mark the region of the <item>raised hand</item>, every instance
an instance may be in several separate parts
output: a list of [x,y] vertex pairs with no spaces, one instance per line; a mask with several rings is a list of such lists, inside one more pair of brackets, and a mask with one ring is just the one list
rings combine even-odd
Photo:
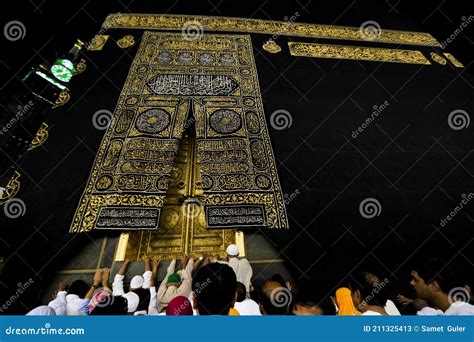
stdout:
[[155,275],[157,271],[159,266],[160,262],[159,258],[156,255],[154,258],[153,256],[152,265],[152,270],[154,274],[155,272]]
[[122,275],[124,275],[127,269],[129,264],[130,264],[131,260],[127,259],[123,262],[123,263],[118,272],[117,273],[117,274]]
[[189,257],[189,256],[184,255],[181,259],[181,267],[183,270],[186,266],[190,258]]
[[69,285],[65,282],[60,282],[58,286],[58,291],[66,291],[69,287]]
[[99,287],[102,281],[102,274],[103,270],[101,269],[97,269],[94,275],[93,280],[93,286],[95,287]]
[[397,301],[402,304],[405,305],[409,304],[413,302],[413,299],[411,299],[402,295],[403,294],[398,294],[397,297]]
[[54,299],[55,299],[60,291],[67,291],[69,287],[69,285],[65,282],[61,282],[58,284],[58,288],[53,292],[52,297]]
[[109,288],[109,276],[110,278],[111,269],[109,268],[104,268],[102,271],[102,287],[105,288]]

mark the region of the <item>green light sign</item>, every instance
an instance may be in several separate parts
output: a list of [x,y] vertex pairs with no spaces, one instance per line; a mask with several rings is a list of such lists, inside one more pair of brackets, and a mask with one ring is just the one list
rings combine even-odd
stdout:
[[51,68],[51,73],[59,80],[63,82],[68,82],[72,79],[73,74],[76,70],[73,64],[70,60],[64,59],[57,59],[55,63]]

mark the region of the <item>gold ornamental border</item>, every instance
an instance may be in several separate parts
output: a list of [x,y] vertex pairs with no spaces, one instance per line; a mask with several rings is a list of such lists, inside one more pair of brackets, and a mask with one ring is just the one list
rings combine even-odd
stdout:
[[430,61],[419,51],[413,50],[405,50],[381,48],[334,45],[296,42],[288,42],[289,50],[292,56],[338,59],[372,61],[398,63],[431,65]]
[[160,14],[127,14],[115,13],[107,16],[101,27],[108,29],[115,29],[125,28],[129,29],[182,30],[184,35],[192,24],[192,29],[198,29],[202,32],[213,31],[255,33],[315,38],[374,42],[383,43],[440,47],[442,46],[430,33],[382,29],[378,35],[368,40],[361,32],[359,27],[351,27],[304,23],[278,21],[246,18],[215,16]]

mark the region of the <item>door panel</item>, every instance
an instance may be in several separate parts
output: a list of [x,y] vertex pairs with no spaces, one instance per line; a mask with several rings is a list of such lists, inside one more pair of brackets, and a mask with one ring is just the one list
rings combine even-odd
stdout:
[[200,205],[199,196],[203,194],[200,168],[197,162],[196,141],[193,126],[189,132],[185,132],[180,144],[174,166],[172,171],[158,230],[154,231],[130,232],[128,236],[128,242],[126,247],[125,258],[133,260],[140,260],[146,256],[150,257],[157,256],[163,259],[167,259],[184,254],[197,257],[201,254],[219,255],[224,258],[227,245],[235,242],[235,230],[231,229],[221,230],[217,229],[209,230],[206,226],[204,207]]

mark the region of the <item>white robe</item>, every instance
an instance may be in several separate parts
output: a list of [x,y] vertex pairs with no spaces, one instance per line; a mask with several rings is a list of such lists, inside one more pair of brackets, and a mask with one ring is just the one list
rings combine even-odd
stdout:
[[[128,303],[128,313],[134,313],[138,306],[139,302],[139,298],[137,294],[132,291],[125,293],[124,290],[123,283],[124,275],[116,274],[113,281],[112,286],[112,294],[115,296],[122,296],[127,299]],[[148,309],[148,313],[153,314],[156,310],[156,300],[154,299],[156,292],[156,288],[150,288],[151,279],[152,273],[151,271],[145,271],[143,274],[144,282],[142,288],[146,289],[150,289],[150,301]],[[144,314],[146,311],[142,311],[136,314]]]
[[88,305],[91,300],[84,298],[80,298],[74,294],[69,294],[65,291],[59,291],[56,298],[47,305],[52,308],[58,316],[69,315],[67,316],[76,315],[88,315]]
[[448,309],[444,312],[444,315],[449,316],[470,316],[474,315],[474,305],[472,305],[466,302],[462,301],[459,301],[452,303]]
[[249,293],[251,285],[251,280],[253,273],[252,267],[247,259],[245,258],[240,259],[236,257],[231,257],[228,261],[224,261],[218,260],[219,263],[226,264],[230,266],[234,271],[236,275],[237,281],[242,283],[245,285],[247,293]]
[[238,311],[241,316],[261,316],[259,306],[256,302],[251,299],[246,298],[248,299],[245,299],[241,302],[237,302],[234,304],[234,308]]

